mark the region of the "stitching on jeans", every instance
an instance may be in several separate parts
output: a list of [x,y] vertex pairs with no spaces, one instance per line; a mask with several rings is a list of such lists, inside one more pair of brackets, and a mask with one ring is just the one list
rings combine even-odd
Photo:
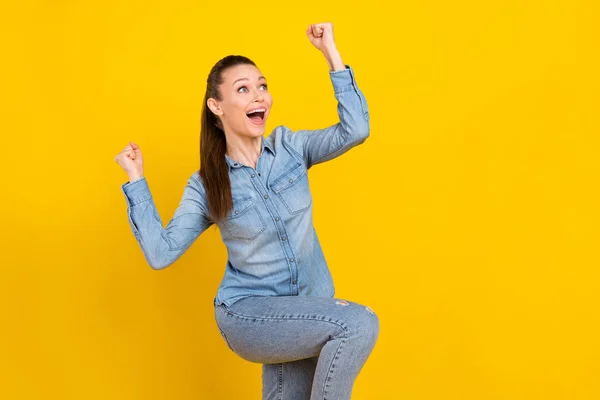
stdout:
[[328,372],[324,380],[323,393],[323,400],[326,400],[325,396],[326,394],[326,388],[329,386],[328,383],[330,379],[330,376],[333,372],[334,367],[335,369],[334,363],[338,358],[338,354],[339,354],[343,344],[345,344],[346,340],[347,339],[343,339],[338,346],[338,348],[333,358],[332,359]]
[[337,325],[343,329],[344,333],[344,338],[347,338],[347,332],[348,330],[345,324],[320,318],[304,317],[253,317],[247,316],[233,312],[231,309],[226,310],[228,315],[231,315],[242,319],[259,320],[269,321],[274,320],[313,320],[326,322],[331,323]]
[[284,364],[280,363],[278,365],[278,400],[282,400],[283,398],[283,365]]

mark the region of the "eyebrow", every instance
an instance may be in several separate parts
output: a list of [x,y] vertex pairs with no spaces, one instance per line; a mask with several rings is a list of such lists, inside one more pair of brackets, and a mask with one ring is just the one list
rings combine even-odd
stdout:
[[[233,82],[232,86],[239,81],[244,80],[250,80],[247,78],[240,78]],[[259,80],[262,79],[266,80],[267,79],[263,76],[261,76],[257,79]]]

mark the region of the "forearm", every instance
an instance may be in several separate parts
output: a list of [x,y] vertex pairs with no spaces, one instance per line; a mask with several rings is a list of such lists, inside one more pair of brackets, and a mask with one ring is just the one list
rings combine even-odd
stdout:
[[154,269],[161,269],[172,263],[179,256],[170,250],[173,244],[165,233],[162,222],[158,214],[146,181],[142,181],[142,178],[134,179],[122,186],[122,190],[125,195],[128,206],[127,211],[129,223],[132,231],[139,244],[144,255],[150,266]]
[[339,52],[335,46],[330,48],[326,48],[323,53],[328,63],[329,67],[331,71],[338,71],[346,69],[346,67],[342,60],[341,56]]
[[142,177],[136,181],[127,183],[121,186],[128,205],[127,211],[131,229],[141,248],[150,266],[154,269],[163,269],[171,264],[180,257],[197,237],[209,226],[209,222],[201,214],[196,204],[198,197],[196,188],[190,178],[184,190],[184,195],[174,215],[165,228],[156,208],[146,179]]
[[354,77],[354,70],[347,65],[343,69],[330,72],[330,77],[333,83],[334,93],[338,102],[337,107],[338,115],[340,119],[340,124],[343,129],[345,139],[354,142],[362,142],[365,138],[369,136],[370,128],[370,121],[367,102]]

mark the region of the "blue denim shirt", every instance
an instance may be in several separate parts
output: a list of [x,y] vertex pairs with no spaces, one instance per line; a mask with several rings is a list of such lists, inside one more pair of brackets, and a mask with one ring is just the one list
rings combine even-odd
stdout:
[[[225,155],[229,171],[234,205],[225,221],[218,224],[228,255],[224,276],[214,298],[214,304],[225,304],[229,306],[238,300],[251,295],[270,296],[334,296],[334,284],[313,225],[312,214],[312,200],[307,171],[313,165],[333,159],[366,140],[370,131],[369,115],[366,101],[356,82],[352,68],[347,64],[345,70],[329,71],[336,99],[339,122],[324,129],[293,131],[285,126],[277,126],[269,136],[262,138],[262,149],[255,169],[235,161]],[[205,190],[198,170],[190,176],[184,189],[182,198],[172,218],[164,229],[145,177],[123,184],[121,188],[126,198],[128,216],[131,229],[151,267],[160,270],[176,261],[213,222],[209,217]]]

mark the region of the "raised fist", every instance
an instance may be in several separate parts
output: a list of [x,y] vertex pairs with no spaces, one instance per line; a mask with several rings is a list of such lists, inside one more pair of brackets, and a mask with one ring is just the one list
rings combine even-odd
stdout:
[[117,163],[122,167],[127,174],[130,181],[132,181],[143,177],[143,162],[142,153],[138,145],[130,141],[128,145],[118,154],[114,158]]
[[323,52],[327,50],[331,50],[335,48],[335,44],[333,34],[333,24],[328,22],[321,23],[313,24],[309,25],[306,33],[311,43],[319,50]]

